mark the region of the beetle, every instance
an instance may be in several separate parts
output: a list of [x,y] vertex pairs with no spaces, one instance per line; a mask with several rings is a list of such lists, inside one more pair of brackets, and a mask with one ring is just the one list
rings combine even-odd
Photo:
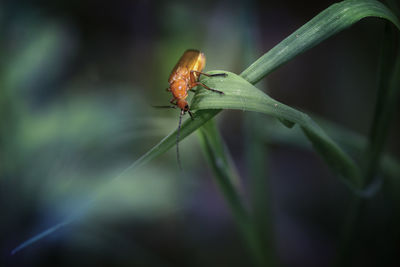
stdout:
[[197,50],[190,49],[185,51],[173,69],[168,80],[169,86],[166,90],[172,93],[173,97],[170,102],[172,104],[180,108],[181,110],[181,114],[184,115],[186,111],[193,118],[192,114],[190,111],[189,106],[186,100],[189,91],[194,91],[193,88],[198,85],[202,86],[206,89],[220,94],[225,94],[221,91],[210,88],[204,84],[198,81],[200,75],[211,77],[220,76],[226,76],[226,73],[208,74],[201,71],[205,68],[206,59],[204,53]]
[[224,93],[221,91],[211,88],[199,81],[200,74],[209,77],[214,77],[218,76],[223,77],[227,77],[226,73],[207,74],[201,71],[205,68],[206,59],[204,54],[198,50],[190,49],[185,51],[173,69],[168,80],[169,86],[166,90],[172,93],[173,98],[169,101],[173,106],[157,106],[155,107],[168,108],[181,108],[178,127],[176,146],[177,154],[177,158],[180,169],[182,169],[179,156],[179,151],[178,146],[182,117],[187,111],[189,114],[192,120],[193,119],[193,115],[190,110],[187,100],[189,90],[195,92],[193,88],[199,85],[210,91],[223,95]]

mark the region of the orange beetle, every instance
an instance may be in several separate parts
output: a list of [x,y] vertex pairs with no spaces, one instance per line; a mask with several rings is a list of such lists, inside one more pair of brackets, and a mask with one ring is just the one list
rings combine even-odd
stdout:
[[227,73],[207,74],[202,72],[205,66],[206,61],[204,53],[197,50],[190,49],[185,51],[173,69],[168,80],[169,86],[166,90],[172,93],[173,97],[170,102],[174,106],[157,106],[155,107],[168,108],[180,108],[181,110],[179,120],[176,143],[177,159],[179,167],[182,170],[179,154],[179,150],[178,146],[182,117],[187,111],[192,119],[194,119],[186,100],[189,91],[194,91],[193,88],[198,85],[202,86],[206,89],[221,94],[225,94],[221,91],[213,89],[198,81],[200,75],[204,75],[210,77],[221,76],[225,77]]
[[198,81],[200,75],[204,75],[209,77],[220,76],[226,76],[226,73],[211,74],[207,74],[202,72],[205,66],[206,61],[204,53],[197,50],[188,49],[190,50],[186,50],[172,71],[168,81],[169,82],[169,86],[166,90],[172,93],[173,97],[169,103],[176,105],[172,107],[180,107],[182,116],[186,111],[192,116],[186,99],[188,95],[188,91],[194,91],[192,88],[198,85],[202,86],[206,89],[220,94],[224,94],[223,92],[210,88],[204,84]]

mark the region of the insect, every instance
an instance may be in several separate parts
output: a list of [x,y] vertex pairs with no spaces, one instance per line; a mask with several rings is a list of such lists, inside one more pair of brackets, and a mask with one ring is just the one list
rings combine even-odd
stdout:
[[223,95],[223,92],[209,87],[199,81],[200,75],[211,77],[220,76],[225,77],[227,73],[207,74],[202,72],[205,66],[206,60],[204,53],[197,50],[190,49],[185,51],[173,69],[168,79],[169,86],[166,90],[172,93],[173,98],[169,101],[173,106],[157,106],[155,107],[168,108],[180,108],[181,110],[179,120],[176,145],[177,157],[179,168],[182,169],[180,161],[178,144],[182,118],[182,117],[187,111],[193,120],[193,115],[190,110],[187,100],[189,90],[195,92],[193,88],[199,85],[210,91]]

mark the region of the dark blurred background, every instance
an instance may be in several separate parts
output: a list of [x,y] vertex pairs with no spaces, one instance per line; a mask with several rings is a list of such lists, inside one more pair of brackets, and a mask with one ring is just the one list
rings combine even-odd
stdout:
[[[201,49],[207,56],[206,71],[217,69],[240,73],[252,62],[335,1],[103,1],[54,1],[2,0],[0,4],[0,255],[0,266],[250,266],[251,259],[225,202],[213,181],[212,173],[203,156],[195,133],[183,141],[180,146],[184,172],[179,172],[174,148],[137,171],[123,173],[123,177],[110,185],[106,184],[178,126],[178,110],[154,110],[151,105],[166,105],[171,97],[165,90],[169,74],[181,54],[188,48]],[[350,190],[333,175],[325,163],[311,150],[291,145],[291,137],[282,140],[267,132],[265,144],[268,187],[264,190],[271,200],[265,203],[266,211],[271,209],[272,238],[278,261],[282,266],[329,266],[337,257],[341,230],[351,198]],[[372,18],[364,20],[296,58],[271,74],[257,86],[279,101],[365,136],[369,133],[376,98],[379,51],[384,24],[382,20]],[[391,266],[400,252],[399,223],[399,182],[383,185],[383,190],[368,201],[353,237],[351,266]],[[242,179],[244,196],[248,196],[249,170],[245,157],[246,151],[244,120],[246,112],[226,110],[217,117],[218,124]],[[11,256],[10,251],[25,240],[74,215],[79,214],[78,218],[42,240]],[[397,110],[385,150],[399,159],[399,109]],[[257,116],[261,124],[281,127],[271,118]],[[99,190],[103,190],[100,198],[87,206],[88,198]],[[281,133],[291,131],[283,127]]]

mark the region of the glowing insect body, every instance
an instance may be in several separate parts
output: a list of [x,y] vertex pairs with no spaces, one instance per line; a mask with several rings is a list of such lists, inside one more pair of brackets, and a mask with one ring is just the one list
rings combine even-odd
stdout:
[[173,96],[170,102],[181,109],[182,116],[186,111],[192,116],[186,99],[188,95],[188,91],[193,90],[192,88],[198,85],[203,87],[208,90],[222,94],[223,92],[210,88],[204,84],[198,81],[200,75],[204,75],[209,77],[220,76],[226,76],[226,73],[211,74],[207,74],[202,72],[205,66],[206,61],[204,53],[197,50],[187,50],[182,56],[172,71],[168,81],[170,86],[166,90],[171,92]]
[[172,92],[173,98],[169,101],[174,106],[159,106],[157,107],[170,108],[175,108],[177,107],[181,109],[178,127],[176,144],[177,158],[180,170],[182,169],[179,154],[179,150],[178,146],[182,117],[187,111],[192,119],[194,119],[186,100],[189,91],[194,91],[193,88],[198,85],[202,86],[206,89],[221,94],[225,94],[221,91],[213,89],[198,81],[200,75],[204,75],[210,77],[221,76],[225,77],[226,73],[208,74],[202,72],[205,66],[206,61],[204,53],[197,50],[186,50],[173,69],[168,80],[169,84],[167,91]]

